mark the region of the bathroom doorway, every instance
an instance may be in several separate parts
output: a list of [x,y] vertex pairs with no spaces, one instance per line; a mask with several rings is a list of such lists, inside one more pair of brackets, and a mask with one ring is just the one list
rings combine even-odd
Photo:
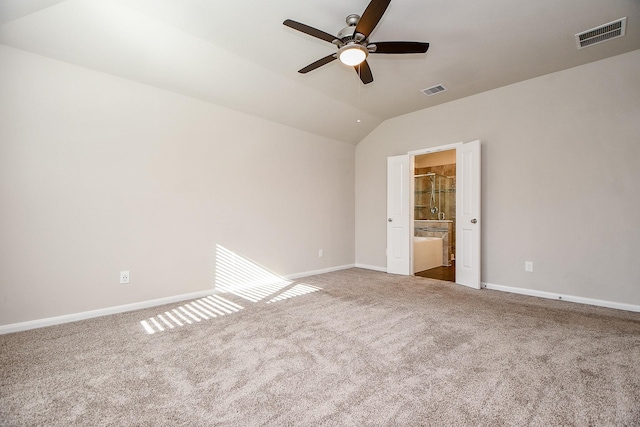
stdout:
[[456,224],[456,149],[442,151],[414,156],[413,191],[413,258],[414,274],[418,276],[446,281],[455,282]]

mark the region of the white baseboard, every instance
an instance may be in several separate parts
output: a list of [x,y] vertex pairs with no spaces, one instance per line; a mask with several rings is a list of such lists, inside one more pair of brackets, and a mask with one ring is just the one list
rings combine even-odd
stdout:
[[616,309],[635,312],[640,312],[640,306],[603,300],[589,298],[576,296],[535,290],[524,288],[518,288],[482,282],[482,287],[487,289],[513,293],[549,299],[552,299],[603,307]]
[[[217,293],[216,289],[211,289],[185,294],[123,305],[59,316],[18,323],[4,325],[0,325],[0,335],[72,322],[103,316],[115,314],[147,308],[188,300],[200,298]],[[283,276],[284,279],[291,280],[314,275],[347,269],[355,267],[355,264],[351,264],[318,270],[299,273]]]
[[386,267],[382,267],[369,265],[356,263],[355,266],[356,268],[360,268],[377,271],[386,273],[387,271]]
[[[117,306],[60,316],[6,325],[0,325],[0,335],[83,320],[98,317],[147,308],[193,299],[198,299],[216,293],[215,289],[209,289],[201,291]],[[635,312],[640,312],[640,306],[615,302],[535,290],[524,288],[518,288],[482,282],[482,287],[487,289],[513,293],[550,299],[560,300],[610,308]],[[386,272],[386,268],[362,264],[351,264],[333,267],[283,276],[286,280],[293,280],[314,275],[327,273],[356,267],[375,271]]]
[[341,266],[331,267],[323,269],[310,271],[299,273],[282,276],[286,279],[291,280],[321,274],[337,271],[343,270],[355,267],[355,264],[345,265]]
[[10,333],[17,332],[83,320],[103,316],[115,314],[178,302],[193,299],[198,299],[215,293],[216,292],[212,289],[192,293],[173,296],[117,306],[65,315],[47,318],[24,322],[0,326],[0,335]]

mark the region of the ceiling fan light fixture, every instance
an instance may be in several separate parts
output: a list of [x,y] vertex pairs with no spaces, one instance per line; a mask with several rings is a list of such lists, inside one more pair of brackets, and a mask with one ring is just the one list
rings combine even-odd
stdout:
[[368,50],[363,46],[355,43],[351,43],[346,45],[339,49],[338,53],[338,57],[341,62],[349,66],[355,66],[362,63],[366,59],[368,54]]

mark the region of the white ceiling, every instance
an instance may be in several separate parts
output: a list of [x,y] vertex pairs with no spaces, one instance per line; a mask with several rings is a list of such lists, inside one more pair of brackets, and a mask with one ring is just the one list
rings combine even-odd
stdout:
[[[429,52],[417,55],[371,55],[369,59],[375,82],[362,86],[354,70],[335,61],[303,76],[297,70],[335,51],[335,46],[281,25],[287,17],[335,35],[344,26],[347,14],[364,12],[369,0],[232,0],[223,2],[215,0],[0,0],[0,42],[6,45],[208,101],[303,130],[355,144],[386,119],[492,89],[640,48],[640,0],[480,0],[393,0],[369,40],[374,41],[404,40],[430,42]],[[576,46],[574,34],[627,16],[626,36],[580,50]],[[440,83],[449,91],[427,98],[420,90]]]

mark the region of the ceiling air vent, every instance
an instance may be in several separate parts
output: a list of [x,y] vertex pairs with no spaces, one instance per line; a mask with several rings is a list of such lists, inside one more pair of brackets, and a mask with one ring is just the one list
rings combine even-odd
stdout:
[[581,49],[596,44],[615,38],[621,37],[625,35],[626,21],[626,17],[620,19],[580,33],[575,35],[578,49]]
[[448,89],[441,84],[425,89],[421,90],[421,92],[428,96],[431,96],[436,94],[447,90]]

